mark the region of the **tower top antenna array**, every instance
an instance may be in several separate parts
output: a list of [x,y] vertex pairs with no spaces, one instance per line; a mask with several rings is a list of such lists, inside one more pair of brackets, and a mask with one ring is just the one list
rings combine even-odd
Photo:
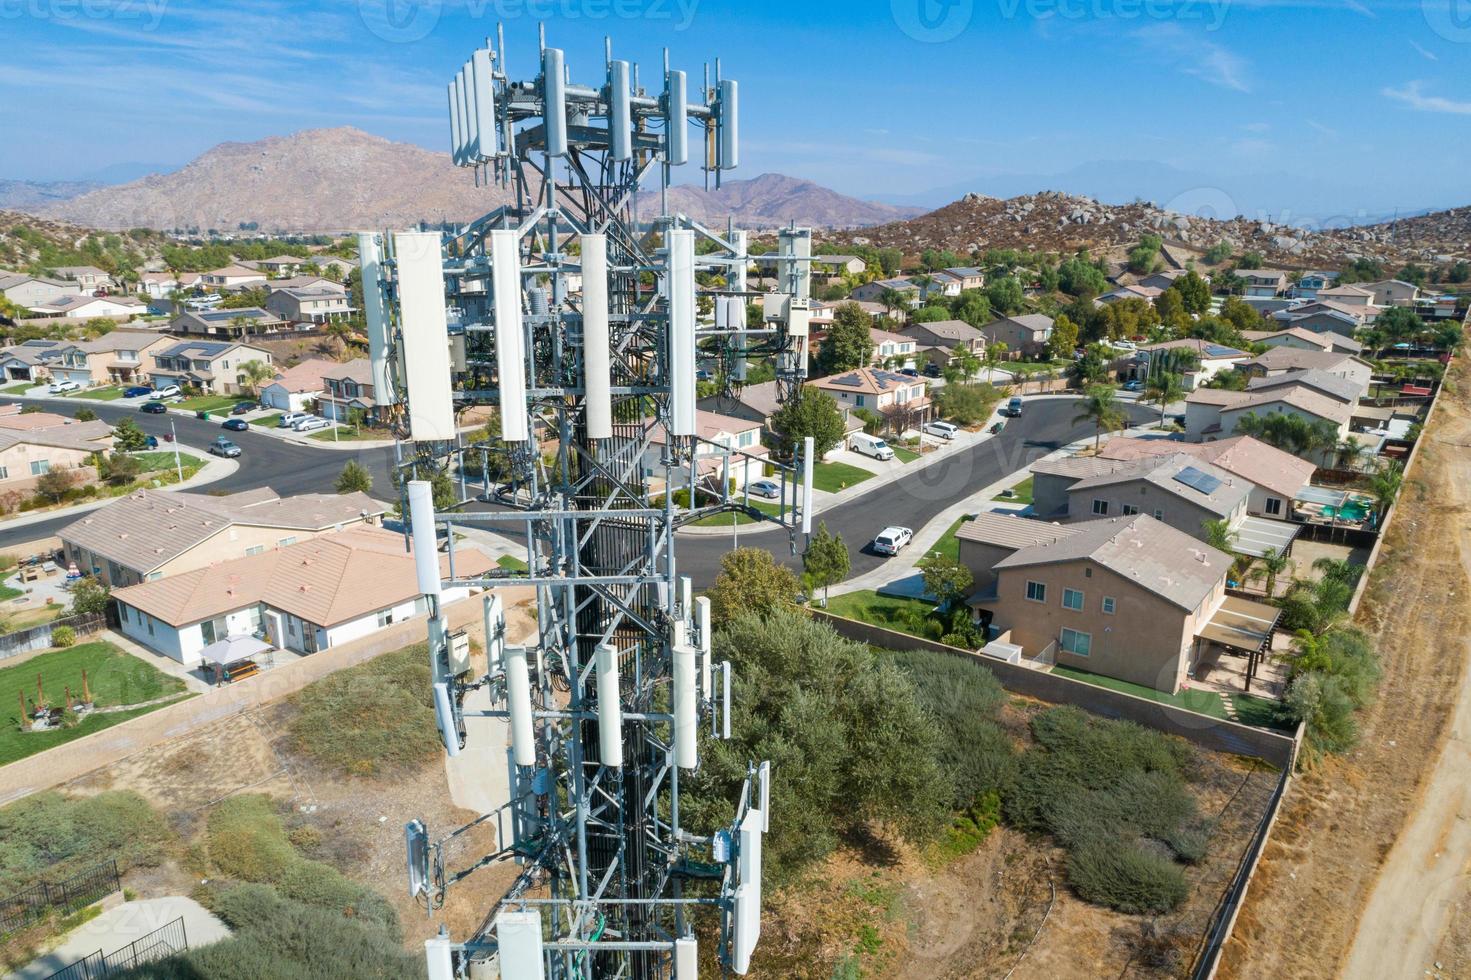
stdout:
[[[707,183],[739,164],[739,85],[707,67],[699,86],[666,62],[656,88],[644,90],[637,65],[614,59],[610,43],[596,84],[577,84],[562,51],[541,37],[533,79],[511,79],[503,34],[473,53],[447,86],[452,160],[508,192],[506,204],[461,228],[358,236],[378,413],[398,426],[404,502],[427,603],[434,703],[446,751],[463,767],[468,739],[509,740],[504,775],[476,771],[472,777],[508,787],[497,808],[438,838],[417,821],[406,827],[410,890],[432,914],[459,880],[493,863],[515,863],[518,877],[469,937],[440,936],[427,944],[431,980],[475,976],[695,980],[698,961],[696,924],[715,938],[721,971],[745,974],[760,932],[761,841],[769,826],[769,766],[754,759],[732,788],[730,821],[688,826],[680,804],[709,741],[731,738],[732,665],[715,659],[709,605],[678,571],[674,531],[720,512],[738,512],[785,525],[792,541],[810,526],[812,444],[783,460],[711,440],[696,409],[696,377],[705,363],[728,391],[741,385],[749,357],[772,359],[784,397],[795,397],[806,371],[811,236],[797,228],[782,233],[777,291],[750,291],[745,233],[711,230],[664,207],[672,170],[702,151]],[[460,541],[490,529],[524,543],[524,568],[466,575]],[[467,637],[448,630],[445,604],[481,589],[487,663],[472,662]],[[504,615],[514,587],[535,589],[536,633],[523,647],[508,642]],[[773,470],[781,490],[777,516],[769,519],[740,488]],[[467,443],[461,413],[476,406],[494,409],[491,435]],[[658,181],[658,216],[640,223],[635,206],[644,181]],[[495,826],[497,850],[467,855],[469,829]]]

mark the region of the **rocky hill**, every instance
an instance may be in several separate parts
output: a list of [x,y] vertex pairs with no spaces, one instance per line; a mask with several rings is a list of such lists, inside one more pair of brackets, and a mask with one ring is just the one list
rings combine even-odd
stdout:
[[1393,249],[1410,254],[1414,258],[1429,261],[1471,257],[1471,207],[1459,207],[1371,225],[1331,232],[1331,236],[1352,246],[1370,249]]
[[[475,188],[471,172],[453,166],[445,153],[384,139],[350,127],[305,131],[255,142],[220,144],[178,171],[99,190],[35,209],[48,216],[102,228],[138,227],[232,231],[252,223],[261,232],[327,232],[471,220],[502,204],[506,195],[496,187]],[[871,224],[915,215],[919,209],[898,208],[846,197],[807,181],[770,174],[746,181],[729,181],[721,190],[708,193],[694,187],[671,188],[671,207],[704,221],[723,223],[728,214],[744,227],[771,228],[791,221],[826,228]],[[658,205],[651,193],[641,199],[645,211]]]
[[0,179],[0,209],[11,209],[20,210],[40,208],[61,201],[67,200],[104,186],[94,181],[66,181],[44,182]]
[[[1381,225],[1322,233],[1240,217],[1224,220],[1176,214],[1145,201],[1111,206],[1090,198],[1047,191],[1005,199],[970,194],[952,204],[912,219],[829,237],[838,241],[900,248],[912,255],[931,247],[967,252],[994,247],[1059,252],[1085,247],[1100,252],[1137,243],[1144,234],[1154,234],[1190,249],[1204,250],[1224,240],[1237,252],[1256,251],[1270,263],[1296,267],[1319,265],[1335,266],[1360,255],[1392,262],[1428,258],[1442,249],[1435,243],[1454,241],[1459,233],[1464,252],[1471,209],[1442,212],[1400,222],[1392,235]],[[1412,221],[1424,234],[1415,242],[1404,227]]]

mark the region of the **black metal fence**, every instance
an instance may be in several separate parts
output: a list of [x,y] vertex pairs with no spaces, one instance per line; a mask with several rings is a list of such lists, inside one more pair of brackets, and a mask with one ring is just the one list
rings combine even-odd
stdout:
[[109,860],[56,883],[41,882],[15,894],[0,899],[0,935],[7,935],[33,924],[54,909],[66,913],[86,906],[121,888],[119,873],[115,860]]
[[184,922],[180,917],[120,949],[105,955],[99,950],[50,975],[46,980],[100,980],[113,973],[132,969],[188,950],[188,945]]

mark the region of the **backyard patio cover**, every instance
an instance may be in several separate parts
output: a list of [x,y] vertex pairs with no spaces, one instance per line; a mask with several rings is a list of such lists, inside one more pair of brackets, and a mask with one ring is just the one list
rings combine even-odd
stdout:
[[1240,554],[1255,557],[1263,557],[1269,550],[1279,555],[1288,553],[1299,531],[1298,525],[1274,519],[1255,517],[1246,517],[1235,531],[1236,537],[1232,549]]
[[201,657],[207,661],[221,666],[239,662],[271,649],[271,645],[253,636],[244,635],[227,638],[208,645],[201,650]]
[[1211,619],[1197,634],[1202,639],[1242,652],[1251,654],[1263,651],[1269,642],[1281,610],[1274,606],[1234,596],[1228,595]]

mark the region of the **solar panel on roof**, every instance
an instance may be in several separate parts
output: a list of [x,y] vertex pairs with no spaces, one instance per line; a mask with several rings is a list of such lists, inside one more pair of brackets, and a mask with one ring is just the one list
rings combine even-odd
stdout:
[[1192,466],[1187,466],[1174,476],[1175,480],[1200,492],[1207,495],[1214,493],[1222,484],[1221,480]]

